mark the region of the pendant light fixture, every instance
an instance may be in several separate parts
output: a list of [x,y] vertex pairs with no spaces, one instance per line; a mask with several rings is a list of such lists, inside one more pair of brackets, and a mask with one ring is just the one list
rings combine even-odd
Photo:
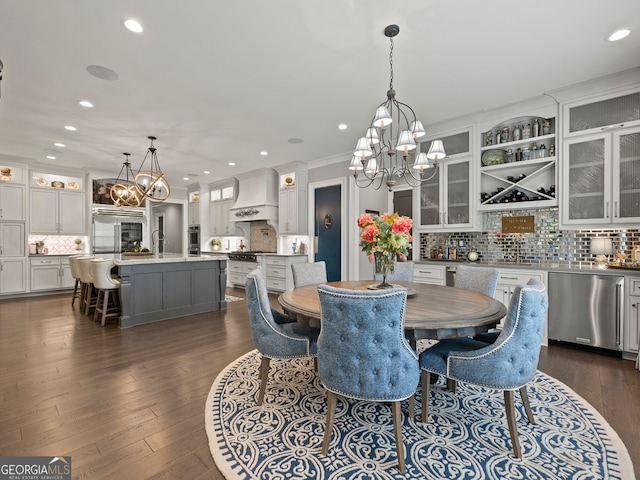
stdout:
[[[156,137],[152,136],[148,136],[151,142],[151,144],[135,177],[135,187],[142,196],[154,202],[162,202],[168,199],[170,194],[170,187],[163,172],[161,171],[157,157],[157,151],[153,143]],[[150,164],[148,169],[144,169],[145,163],[148,157],[150,157]]]
[[[404,179],[410,186],[415,186],[434,177],[437,171],[439,161],[446,156],[441,139],[432,141],[428,153],[420,152],[411,165],[410,157],[416,153],[416,139],[426,135],[422,122],[417,119],[414,111],[410,106],[397,100],[393,86],[393,39],[399,32],[398,25],[388,25],[383,32],[390,40],[390,82],[386,100],[377,107],[374,117],[365,135],[359,139],[349,167],[353,171],[356,185],[362,188],[372,186],[377,190],[384,184],[390,189],[395,185],[398,179]],[[366,179],[361,182],[358,177],[360,171]],[[427,178],[424,174],[426,170],[433,170]]]
[[114,204],[114,205],[122,207],[139,207],[142,203],[143,197],[135,186],[134,175],[129,160],[129,153],[122,153],[125,155],[126,159],[119,173],[115,183],[110,190],[110,196]]

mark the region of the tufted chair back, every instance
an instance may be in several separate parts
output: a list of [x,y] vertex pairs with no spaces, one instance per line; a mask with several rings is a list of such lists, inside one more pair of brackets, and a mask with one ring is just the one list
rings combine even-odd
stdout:
[[[397,281],[401,281],[412,282],[414,275],[414,269],[415,265],[413,261],[406,261],[404,262],[395,262],[394,272],[390,274],[386,277],[387,282]],[[382,281],[382,275],[374,274],[374,280],[378,281]]]
[[294,288],[310,285],[325,283],[327,283],[326,264],[323,260],[315,263],[295,263],[291,264]]
[[458,288],[484,294],[493,298],[495,293],[499,277],[499,270],[494,268],[484,267],[476,267],[461,265],[456,267],[455,287]]
[[514,404],[514,391],[519,390],[527,417],[530,423],[536,423],[529,403],[526,385],[536,374],[548,305],[548,298],[544,285],[532,278],[526,285],[516,287],[512,297],[502,330],[492,344],[469,338],[445,339],[420,353],[420,366],[422,370],[422,420],[427,422],[431,374],[436,373],[452,379],[503,391],[507,421],[515,457],[522,458],[522,453],[517,433]]
[[512,297],[502,330],[494,343],[479,350],[458,353],[453,352],[448,356],[447,376],[479,385],[506,390],[515,390],[527,384],[536,373],[546,318],[548,300],[545,286],[532,278],[527,285],[516,287]]
[[326,454],[330,442],[333,419],[335,415],[335,394],[352,398],[392,403],[397,453],[400,471],[404,471],[404,447],[402,443],[400,401],[412,396],[417,387],[419,379],[418,357],[407,341],[404,334],[404,318],[406,298],[406,288],[396,288],[377,290],[351,290],[332,287],[328,285],[319,285],[318,290],[321,309],[321,332],[318,341],[318,374],[321,382],[327,390],[328,413],[322,452]]
[[257,404],[261,405],[265,394],[270,358],[281,359],[308,357],[315,357],[319,330],[293,321],[286,316],[272,309],[267,292],[264,280],[259,269],[255,269],[247,275],[245,286],[246,297],[253,341],[257,349],[262,355],[262,360],[260,374],[262,380]]

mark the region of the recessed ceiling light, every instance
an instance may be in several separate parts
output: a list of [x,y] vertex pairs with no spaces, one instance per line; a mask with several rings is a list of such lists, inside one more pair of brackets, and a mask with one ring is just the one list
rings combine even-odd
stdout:
[[262,151],[261,150],[260,155],[265,156],[269,155],[268,154],[268,152],[266,151]]
[[64,125],[64,129],[65,129],[69,131],[75,131],[78,129],[75,127],[70,125],[66,125],[65,127]]
[[210,171],[206,170],[204,170],[203,173],[206,174],[210,174]]
[[134,33],[142,33],[144,30],[143,26],[136,20],[134,19],[124,19],[122,22],[125,28]]
[[608,37],[608,41],[612,41],[611,42],[620,40],[626,37],[630,34],[630,30],[628,29],[619,29],[613,33]]
[[90,101],[86,100],[81,100],[78,102],[82,107],[89,108],[93,108],[94,106]]
[[66,147],[66,145],[62,143],[58,142],[53,144],[55,145],[53,146],[64,148],[62,147]]
[[231,166],[235,166],[236,165],[235,162],[229,162],[228,165]]
[[189,177],[183,177],[183,180],[188,180],[191,178]]
[[55,160],[56,158],[55,156],[51,155],[47,155],[46,158],[51,160]]
[[346,124],[342,123],[337,126],[337,128],[340,130],[346,130],[348,128]]

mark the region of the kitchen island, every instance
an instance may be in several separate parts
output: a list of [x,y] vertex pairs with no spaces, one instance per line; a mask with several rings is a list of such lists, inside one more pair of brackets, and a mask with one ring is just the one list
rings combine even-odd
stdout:
[[227,259],[226,255],[195,257],[176,254],[146,255],[130,255],[124,254],[115,256],[114,260],[121,278],[120,290],[122,311],[120,319],[120,327],[125,328],[195,314],[226,309],[225,293],[227,270]]

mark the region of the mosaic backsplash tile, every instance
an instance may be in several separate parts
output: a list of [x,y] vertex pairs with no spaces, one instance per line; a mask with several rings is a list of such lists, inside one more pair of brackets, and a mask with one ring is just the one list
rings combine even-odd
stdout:
[[[440,253],[445,254],[447,248],[455,248],[457,257],[461,260],[466,260],[468,252],[474,247],[479,254],[479,259],[490,262],[503,261],[536,262],[552,261],[591,262],[595,259],[590,252],[591,238],[611,238],[614,252],[625,252],[631,259],[633,249],[640,244],[640,232],[639,228],[576,230],[559,230],[558,208],[519,210],[515,212],[483,212],[483,227],[481,232],[444,233],[420,233],[420,259],[437,258]],[[503,216],[534,216],[534,233],[501,234]]]

